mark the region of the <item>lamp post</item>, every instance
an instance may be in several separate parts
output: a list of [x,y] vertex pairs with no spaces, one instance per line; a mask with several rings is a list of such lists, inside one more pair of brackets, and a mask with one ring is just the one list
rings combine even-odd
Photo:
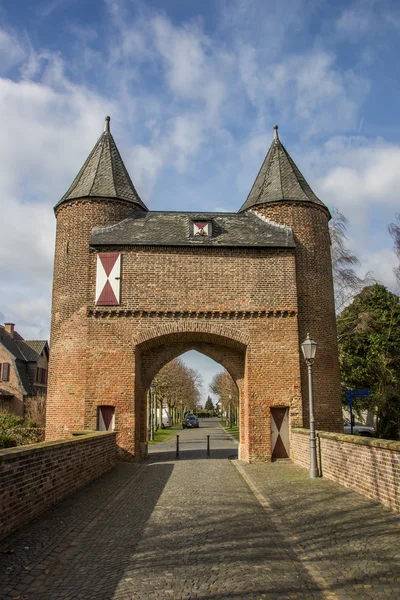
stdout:
[[153,381],[150,386],[150,398],[151,396],[150,405],[150,427],[149,438],[150,440],[154,440],[154,395],[156,387],[156,385]]
[[233,422],[232,405],[232,395],[233,394],[229,393],[229,426],[231,430],[233,426]]
[[308,333],[305,341],[301,345],[303,355],[307,364],[308,370],[309,405],[310,436],[310,469],[309,474],[310,478],[318,478],[319,476],[317,461],[316,442],[313,398],[312,377],[312,366],[314,362],[317,348],[317,343],[311,339],[309,333]]

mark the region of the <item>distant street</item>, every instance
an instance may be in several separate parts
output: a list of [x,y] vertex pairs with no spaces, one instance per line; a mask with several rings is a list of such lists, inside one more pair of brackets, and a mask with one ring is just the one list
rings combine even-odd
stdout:
[[[287,462],[264,465],[241,465],[236,461],[237,445],[221,428],[215,419],[200,420],[200,429],[180,431],[180,460],[175,460],[175,435],[163,443],[151,447],[149,461],[140,465],[119,463],[115,469],[64,501],[1,543],[0,548],[1,599],[68,600],[194,599],[198,600],[325,599],[392,599],[400,597],[399,566],[400,517],[335,484],[322,480],[310,480],[306,471]],[[211,459],[206,458],[207,434],[211,443]]]

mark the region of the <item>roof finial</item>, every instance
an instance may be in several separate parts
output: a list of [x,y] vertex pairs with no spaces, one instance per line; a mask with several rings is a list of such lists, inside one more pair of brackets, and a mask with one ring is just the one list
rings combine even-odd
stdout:
[[110,116],[107,116],[105,117],[104,132],[109,133],[110,133]]
[[278,125],[275,125],[274,128],[274,140],[279,140],[278,131]]

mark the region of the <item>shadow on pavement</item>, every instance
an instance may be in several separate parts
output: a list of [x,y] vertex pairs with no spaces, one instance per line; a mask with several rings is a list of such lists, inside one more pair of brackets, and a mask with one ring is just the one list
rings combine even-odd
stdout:
[[173,470],[173,464],[156,464],[147,466],[124,463],[118,463],[114,469],[80,490],[2,541],[0,545],[0,597],[5,599],[17,597],[26,600],[56,600],[60,598],[93,598],[105,600],[113,598],[115,589],[132,559],[136,545]]

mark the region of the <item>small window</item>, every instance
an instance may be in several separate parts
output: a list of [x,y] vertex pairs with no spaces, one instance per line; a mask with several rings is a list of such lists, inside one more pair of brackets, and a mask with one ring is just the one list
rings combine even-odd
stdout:
[[10,365],[9,363],[2,363],[1,376],[1,380],[4,381],[9,381]]
[[192,231],[191,235],[194,237],[198,237],[202,238],[207,237],[211,237],[212,235],[212,225],[211,221],[207,221],[201,220],[203,221],[199,221],[195,220],[197,221],[192,221]]
[[115,407],[103,405],[98,407],[98,424],[97,429],[100,431],[113,431],[115,428]]
[[47,369],[38,367],[36,370],[36,383],[42,385],[46,385],[47,383]]

